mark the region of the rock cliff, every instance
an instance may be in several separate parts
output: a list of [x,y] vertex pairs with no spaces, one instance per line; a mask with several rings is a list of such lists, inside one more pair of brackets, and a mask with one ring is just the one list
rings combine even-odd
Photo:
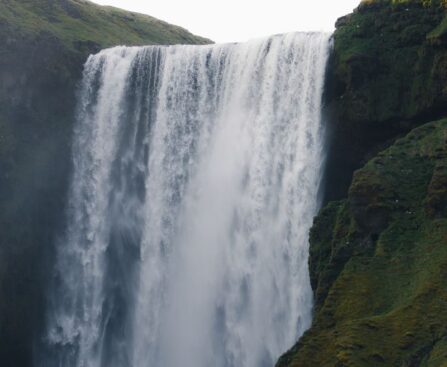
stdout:
[[277,366],[356,366],[444,366],[447,360],[447,295],[445,285],[447,277],[447,119],[447,38],[445,1],[364,1],[354,13],[339,19],[334,37],[334,52],[330,74],[328,96],[330,111],[331,142],[326,183],[327,204],[315,219],[310,238],[310,266],[312,286],[315,292],[314,322],[312,327],[290,351],[280,359]]

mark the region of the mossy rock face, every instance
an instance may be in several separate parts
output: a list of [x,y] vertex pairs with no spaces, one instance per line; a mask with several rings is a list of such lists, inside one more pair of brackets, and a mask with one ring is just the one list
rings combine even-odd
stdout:
[[312,286],[315,292],[315,316],[313,326],[293,348],[279,360],[278,366],[335,366],[401,366],[447,366],[447,172],[447,120],[432,121],[447,115],[447,16],[445,0],[371,0],[362,2],[354,13],[339,19],[334,37],[334,53],[329,74],[328,100],[331,113],[330,129],[332,146],[329,151],[327,180],[328,184],[327,199],[336,199],[321,210],[310,233],[310,269]]
[[[423,6],[421,2],[413,1],[394,3],[384,1],[374,2],[370,5],[364,4],[339,27],[335,34],[335,72],[337,80],[340,121],[352,127],[358,124],[373,124],[378,125],[383,122],[397,123],[401,120],[414,118],[421,114],[444,107],[447,97],[444,90],[446,80],[444,67],[447,55],[444,48],[440,49],[432,45],[431,35],[443,22],[446,15],[446,9],[438,4]],[[447,43],[441,46],[447,47]]]
[[179,44],[203,44],[211,41],[193,35],[182,28],[170,25],[154,18],[109,7],[102,7],[84,0],[0,0],[0,229],[0,366],[27,367],[33,365],[32,356],[33,343],[38,340],[44,319],[45,291],[54,255],[54,238],[63,222],[71,163],[70,155],[76,98],[75,92],[81,77],[83,65],[89,54],[98,52],[102,48],[118,45]]
[[447,115],[447,13],[444,1],[404,0],[400,1],[384,0],[363,1],[355,12],[339,20],[334,37],[334,54],[329,74],[330,88],[328,92],[330,104],[334,112],[331,127],[334,142],[329,159],[330,171],[328,180],[332,183],[327,193],[330,200],[343,198],[349,185],[352,172],[381,150],[393,142],[398,135],[404,134],[419,125]]
[[[310,264],[312,284],[316,293],[315,319],[312,327],[292,350],[281,359],[277,366],[350,366],[354,367],[371,366],[445,366],[447,361],[447,217],[445,202],[447,192],[446,177],[447,149],[447,119],[423,125],[414,130],[377,156],[356,172],[346,200],[332,203],[321,211],[311,232]],[[376,217],[382,218],[379,225]]]

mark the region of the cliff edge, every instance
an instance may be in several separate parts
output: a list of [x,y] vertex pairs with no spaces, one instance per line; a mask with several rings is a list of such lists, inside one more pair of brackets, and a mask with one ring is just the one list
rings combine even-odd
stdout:
[[277,366],[335,366],[403,366],[445,366],[447,362],[447,226],[447,22],[445,1],[364,1],[355,12],[339,20],[334,37],[334,52],[330,74],[328,95],[331,112],[331,142],[326,183],[327,204],[316,217],[310,236],[310,261],[311,280],[315,295],[314,320],[312,327],[294,347],[280,359]]

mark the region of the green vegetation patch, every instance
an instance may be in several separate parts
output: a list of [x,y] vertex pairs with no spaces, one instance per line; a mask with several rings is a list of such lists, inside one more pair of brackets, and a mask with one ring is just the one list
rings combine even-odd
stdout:
[[335,74],[338,85],[340,118],[351,124],[358,123],[365,125],[369,123],[379,123],[399,119],[410,119],[438,107],[447,97],[445,93],[447,56],[445,47],[447,40],[442,38],[446,31],[447,21],[445,1],[373,1],[364,1],[355,12],[339,20],[335,34]]
[[19,37],[36,37],[43,33],[50,34],[59,39],[68,47],[77,48],[83,43],[93,42],[104,48],[119,44],[128,45],[163,44],[201,44],[210,43],[210,41],[193,35],[184,29],[142,14],[127,12],[116,8],[100,6],[84,0],[1,0],[0,5],[0,28],[7,31],[7,41],[12,42]]
[[311,268],[313,284],[316,292],[315,320],[313,326],[293,349],[280,360],[278,366],[375,366],[418,366],[435,367],[447,365],[447,217],[446,209],[447,181],[447,119],[421,126],[370,161],[355,173],[347,200],[331,203],[321,211],[311,232]]

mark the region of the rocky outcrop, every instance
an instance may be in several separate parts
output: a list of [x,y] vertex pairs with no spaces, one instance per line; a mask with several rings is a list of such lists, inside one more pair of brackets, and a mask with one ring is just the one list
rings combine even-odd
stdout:
[[433,185],[433,181],[445,179],[443,168],[447,162],[447,119],[423,125],[378,155],[355,173],[347,199],[332,203],[322,210],[316,220],[311,233],[310,267],[313,287],[316,291],[315,318],[313,326],[293,349],[279,361],[278,366],[441,366],[447,359],[447,315],[446,311],[447,295],[445,284],[447,277],[447,217],[444,212],[432,209],[445,199],[447,185]]
[[447,31],[447,20],[445,8],[441,1],[364,1],[355,12],[339,20],[334,37],[334,53],[332,65],[329,71],[329,86],[328,95],[330,110],[333,111],[331,124],[332,144],[329,154],[327,185],[327,200],[335,200],[345,197],[354,171],[359,168],[377,153],[393,142],[396,137],[406,133],[416,126],[447,115],[447,43],[445,35]]
[[445,1],[410,1],[372,0],[363,2],[355,12],[339,20],[334,38],[334,55],[330,72],[328,96],[331,112],[331,141],[327,177],[326,205],[315,219],[310,235],[310,269],[312,286],[315,292],[314,321],[312,327],[294,347],[279,360],[278,367],[291,366],[356,366],[441,366],[447,362],[447,293],[444,285],[447,278],[447,170],[447,119],[447,103],[447,45],[446,41],[447,19]]
[[1,0],[0,6],[0,234],[0,364],[5,366],[24,367],[32,365],[33,341],[38,340],[40,327],[45,318],[43,312],[45,300],[44,292],[53,259],[52,245],[58,229],[63,220],[71,161],[70,157],[76,86],[81,76],[83,64],[90,53],[94,53],[103,48],[121,44],[132,45],[186,43],[209,43],[209,41],[191,34],[185,30],[143,15],[131,13],[108,7],[101,7],[84,0]]

